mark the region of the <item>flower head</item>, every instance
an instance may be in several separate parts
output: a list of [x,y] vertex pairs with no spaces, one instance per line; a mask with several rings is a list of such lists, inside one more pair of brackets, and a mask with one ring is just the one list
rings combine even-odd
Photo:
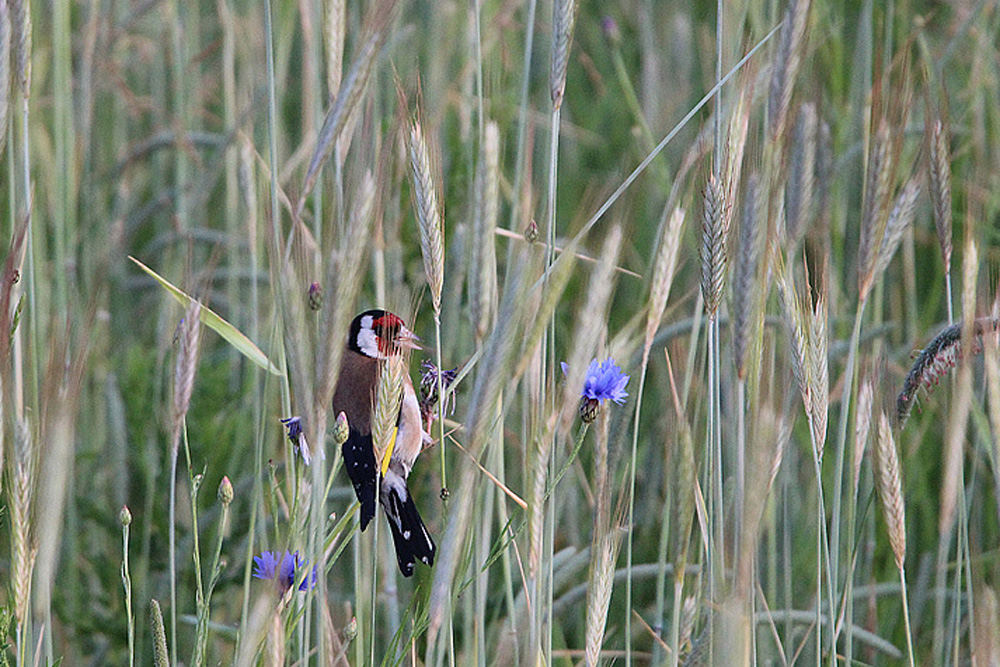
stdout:
[[350,435],[350,426],[345,412],[341,411],[337,416],[333,432],[334,442],[339,446],[344,444],[348,439]]
[[[286,551],[282,555],[278,552],[264,551],[258,556],[254,556],[254,567],[253,576],[258,579],[275,581],[282,594],[289,589],[295,582],[297,569],[308,567],[308,560],[302,559],[297,551],[293,553]],[[302,592],[315,586],[316,576],[316,568],[314,565],[310,574],[304,577],[298,588]]]
[[301,417],[297,416],[280,419],[281,423],[285,425],[287,436],[292,444],[301,454],[304,464],[311,465],[311,452],[303,430],[302,421]]
[[280,419],[281,423],[285,425],[288,437],[292,444],[298,445],[298,441],[303,432],[301,417],[297,416]]
[[[628,395],[624,390],[630,378],[615,362],[613,358],[609,357],[601,363],[595,358],[589,365],[581,397],[586,399],[602,401],[611,400],[619,404],[623,404]],[[562,366],[564,374],[569,370],[567,364],[563,361]]]
[[621,39],[620,29],[615,19],[610,16],[604,15],[600,21],[600,25],[602,33],[605,39],[613,45],[617,45]]
[[219,485],[217,494],[218,498],[223,505],[228,506],[234,500],[234,491],[233,486],[228,476],[224,476]]
[[539,233],[539,229],[537,224],[533,219],[527,227],[523,235],[525,239],[528,243],[534,243],[538,239]]
[[[421,398],[420,405],[425,422],[429,425],[434,420],[434,410],[438,400],[438,376],[440,375],[442,389],[446,391],[454,382],[457,377],[457,369],[445,370],[439,370],[434,363],[428,360],[424,360],[421,365],[421,377],[420,388]],[[448,402],[445,407],[446,412],[454,413],[455,405],[455,397],[453,393],[448,396]]]
[[[586,375],[583,390],[581,394],[581,417],[587,424],[595,419],[603,401],[610,400],[622,405],[629,394],[624,390],[630,378],[615,362],[613,358],[609,357],[601,363],[596,358],[590,363]],[[568,365],[563,361],[561,365],[564,373],[568,375]]]
[[308,302],[309,308],[313,311],[318,311],[322,308],[323,300],[323,292],[319,282],[312,282],[308,291]]

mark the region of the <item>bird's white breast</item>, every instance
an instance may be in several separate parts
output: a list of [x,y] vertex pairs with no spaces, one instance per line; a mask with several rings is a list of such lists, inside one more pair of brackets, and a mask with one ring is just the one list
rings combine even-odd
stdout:
[[403,464],[407,477],[415,460],[422,450],[423,442],[423,431],[419,403],[412,384],[406,380],[404,384],[404,392],[401,410],[401,416],[395,449],[391,458]]

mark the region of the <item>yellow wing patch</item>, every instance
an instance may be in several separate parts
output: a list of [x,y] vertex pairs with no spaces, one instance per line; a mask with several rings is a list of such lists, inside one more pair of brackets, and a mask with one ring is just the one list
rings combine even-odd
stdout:
[[398,427],[394,427],[393,429],[391,438],[388,446],[383,456],[383,459],[380,466],[380,471],[383,476],[386,474],[396,442],[398,431]]

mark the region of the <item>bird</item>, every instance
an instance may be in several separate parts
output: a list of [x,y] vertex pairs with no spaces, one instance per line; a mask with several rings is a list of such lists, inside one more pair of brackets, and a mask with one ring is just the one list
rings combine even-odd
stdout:
[[376,514],[376,496],[386,516],[392,535],[400,571],[406,577],[412,576],[416,560],[432,567],[436,547],[420,516],[406,482],[424,443],[424,433],[419,403],[408,373],[403,374],[403,391],[394,448],[383,476],[376,460],[372,432],[374,401],[379,375],[389,358],[408,349],[419,349],[418,339],[399,316],[381,309],[372,309],[361,313],[353,319],[332,401],[333,414],[346,413],[350,434],[341,447],[345,466],[360,504],[360,524],[363,532]]

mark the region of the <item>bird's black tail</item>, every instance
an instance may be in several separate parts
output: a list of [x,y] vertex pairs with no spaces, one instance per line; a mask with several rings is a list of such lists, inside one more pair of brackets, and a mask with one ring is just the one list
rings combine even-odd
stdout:
[[376,509],[376,499],[378,484],[378,474],[372,442],[371,434],[363,435],[357,430],[351,429],[347,440],[342,446],[342,452],[346,469],[360,504],[360,527],[363,532],[374,516]]
[[381,503],[386,513],[393,538],[398,563],[401,573],[406,577],[412,576],[414,563],[419,560],[429,566],[433,564],[436,547],[421,518],[412,498],[404,486],[400,488],[387,488],[383,486],[381,497]]

